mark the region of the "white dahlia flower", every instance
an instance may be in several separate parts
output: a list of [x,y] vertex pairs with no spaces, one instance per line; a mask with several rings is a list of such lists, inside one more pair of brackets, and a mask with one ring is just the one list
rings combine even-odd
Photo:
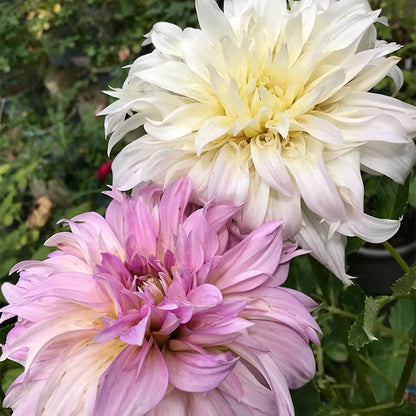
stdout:
[[416,130],[416,112],[414,107],[393,98],[369,92],[384,76],[390,76],[399,89],[403,77],[397,66],[398,57],[385,57],[400,48],[399,44],[376,40],[375,22],[385,23],[379,11],[372,11],[366,0],[312,0],[290,1],[289,9],[285,0],[224,0],[224,14],[214,0],[195,0],[200,29],[181,28],[169,23],[156,23],[144,43],[154,43],[154,51],[138,58],[132,65],[123,87],[108,93],[119,99],[104,110],[106,131],[109,136],[109,150],[129,132],[136,138],[119,153],[113,163],[114,185],[124,191],[148,180],[165,185],[185,175],[191,179],[201,199],[206,201],[213,196],[245,205],[236,221],[248,231],[268,220],[285,218],[284,237],[297,242],[346,283],[350,277],[345,273],[344,252],[347,236],[357,236],[375,244],[390,238],[398,229],[399,221],[372,218],[363,212],[364,189],[360,169],[375,174],[383,174],[402,184],[415,162],[415,146],[411,138]]

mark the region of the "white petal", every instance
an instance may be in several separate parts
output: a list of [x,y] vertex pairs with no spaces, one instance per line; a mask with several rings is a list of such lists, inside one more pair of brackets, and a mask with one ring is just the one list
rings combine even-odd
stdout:
[[286,195],[293,195],[292,183],[281,156],[277,138],[270,139],[266,136],[263,138],[258,136],[250,141],[251,156],[256,170],[260,177],[272,188]]
[[246,202],[249,188],[249,172],[248,165],[240,148],[233,143],[229,143],[222,147],[218,154],[210,175],[208,186],[208,191],[209,197],[214,196],[220,199],[227,199],[232,201],[237,204],[241,204]]
[[173,61],[152,68],[143,70],[136,73],[140,78],[150,83],[158,85],[159,87],[177,94],[192,98],[198,101],[203,101],[211,99],[210,94],[211,89],[209,85],[198,76],[190,70],[188,66],[184,63]]
[[364,92],[352,91],[344,95],[344,96],[337,107],[336,115],[347,117],[351,119],[382,114],[391,116],[397,119],[402,125],[408,134],[412,135],[416,130],[416,108],[412,105],[405,103],[394,98],[379,94]]
[[408,143],[407,133],[399,121],[394,117],[387,115],[376,115],[376,116],[362,120],[356,119],[355,122],[350,123],[339,120],[336,121],[336,123],[343,133],[345,142],[362,142],[374,140],[395,143]]
[[404,183],[412,168],[416,162],[416,147],[413,141],[405,144],[397,144],[381,142],[374,142],[368,143],[361,147],[361,161],[362,169],[371,173],[377,173],[386,175],[398,183]]
[[332,123],[329,122],[324,119],[315,116],[310,114],[306,114],[297,117],[296,119],[291,122],[291,126],[298,127],[310,134],[312,136],[324,142],[332,144],[337,146],[341,146],[344,144],[342,131]]
[[146,115],[144,112],[133,115],[129,118],[125,120],[123,115],[123,120],[117,125],[110,137],[108,144],[108,153],[109,155],[112,149],[127,133],[136,129],[143,125],[145,121]]
[[240,225],[242,230],[250,231],[260,226],[264,221],[268,205],[269,197],[269,185],[258,176],[254,170],[250,174],[250,178],[248,196],[247,202],[245,204],[236,219],[237,223]]
[[215,39],[225,37],[234,38],[234,33],[228,21],[219,7],[215,0],[196,0],[195,5],[198,18],[199,24],[202,30],[207,32],[211,36]]
[[198,157],[196,157],[193,165],[187,176],[191,179],[194,186],[195,192],[201,200],[206,202],[209,199],[208,194],[208,182],[210,175],[212,169],[215,163],[215,159],[216,151],[214,150],[212,151],[204,152]]
[[170,140],[178,138],[197,130],[201,126],[203,125],[207,117],[211,117],[214,115],[208,106],[200,103],[192,103],[190,104],[186,103],[171,113],[161,121],[156,121],[148,120],[144,127],[147,132],[158,139],[165,140]]
[[[362,70],[360,74],[350,82],[346,85],[356,90],[367,91],[373,87],[387,75],[389,74],[393,67],[401,60],[397,57],[393,56],[388,58],[379,58],[380,62],[378,65],[369,66],[363,70]],[[401,81],[396,78],[396,83]]]
[[173,24],[165,22],[157,22],[153,27],[148,36],[153,44],[157,49],[163,53],[176,56],[182,56],[181,46],[181,42],[183,38],[183,34],[181,29],[177,26]]
[[298,157],[294,158],[289,157],[285,157],[285,163],[295,179],[302,197],[309,209],[320,216],[325,219],[335,221],[345,218],[344,204],[339,195],[335,185],[328,173],[322,157],[322,148],[319,142],[304,139],[306,147],[304,157],[298,151]]
[[347,219],[341,223],[337,230],[339,232],[348,236],[357,236],[371,243],[380,243],[385,241],[392,237],[398,230],[400,226],[400,221],[397,220],[381,219],[373,217],[364,213],[358,209],[351,206],[346,206],[347,215]]
[[265,219],[266,221],[284,219],[285,221],[283,227],[283,239],[285,240],[290,239],[299,232],[302,223],[301,204],[301,198],[296,188],[294,196],[286,196],[273,189],[270,189],[269,201]]
[[302,248],[312,250],[311,255],[315,258],[332,272],[346,284],[351,284],[351,276],[348,276],[345,271],[345,255],[346,237],[340,234],[335,232],[331,238],[328,238],[329,232],[329,226],[305,207],[302,207],[302,213],[303,223],[299,234],[295,236],[295,240],[300,244]]
[[359,151],[355,150],[348,152],[337,158],[329,160],[325,162],[329,174],[339,189],[342,196],[342,188],[346,189],[353,199],[352,201],[348,200],[347,202],[352,205],[355,205],[358,209],[363,210],[364,194],[364,186],[362,180],[360,169],[360,156]]
[[113,185],[120,190],[128,190],[140,183],[143,179],[142,172],[142,165],[144,161],[151,156],[155,152],[149,151],[144,151],[139,140],[136,140],[124,147],[116,157],[112,163],[113,179]]
[[225,116],[217,116],[211,118],[207,120],[204,124],[199,130],[196,136],[195,141],[195,150],[199,157],[205,145],[227,133],[230,129],[231,125],[229,119]]

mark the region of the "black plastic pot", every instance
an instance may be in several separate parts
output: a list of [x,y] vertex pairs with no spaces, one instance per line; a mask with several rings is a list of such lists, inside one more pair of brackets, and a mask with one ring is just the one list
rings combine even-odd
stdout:
[[[348,257],[348,261],[349,265],[348,274],[357,277],[356,281],[362,288],[367,295],[375,296],[380,295],[391,295],[391,285],[400,277],[404,274],[403,270],[387,250],[382,247],[376,248],[363,246],[359,250]],[[404,258],[408,265],[414,263],[416,259],[416,240],[394,249]]]

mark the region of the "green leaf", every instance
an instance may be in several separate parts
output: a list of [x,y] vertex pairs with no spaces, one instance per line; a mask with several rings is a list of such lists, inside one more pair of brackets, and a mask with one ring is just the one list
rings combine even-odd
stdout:
[[392,291],[394,296],[398,297],[405,296],[411,293],[412,290],[416,290],[416,262],[411,268],[410,272],[407,273],[402,277],[395,282],[392,286]]
[[2,374],[1,387],[3,392],[5,392],[13,381],[21,374],[24,368],[20,365],[16,363],[9,360],[2,365],[7,366],[5,369],[6,370],[2,370]]
[[375,216],[390,219],[398,219],[403,215],[407,202],[409,191],[410,176],[403,185],[395,183],[392,179],[383,176],[378,180],[377,191],[377,198],[375,212]]
[[399,380],[403,365],[402,361],[395,356],[395,354],[388,354],[384,354],[371,357],[371,361],[374,365],[374,366],[378,371],[371,369],[369,375],[369,379],[375,398],[378,403],[392,401],[395,388]]
[[415,301],[408,299],[399,299],[394,305],[391,309],[390,318],[390,324],[393,330],[406,333],[410,331],[414,328],[416,322],[415,313],[416,313],[415,306]]
[[293,403],[295,408],[295,412],[296,416],[314,416],[319,409],[323,403],[319,399],[319,392],[316,385],[313,380],[302,387],[295,390],[291,390],[291,395]]
[[371,297],[367,296],[365,300],[365,306],[363,311],[357,316],[356,320],[349,330],[348,339],[348,343],[356,349],[359,350],[365,345],[378,339],[374,335],[374,328],[379,309],[378,303]]
[[409,182],[409,191],[408,202],[411,206],[416,207],[416,174],[413,174],[410,179]]
[[6,338],[8,333],[14,326],[14,324],[11,324],[4,326],[0,328],[0,343],[4,345],[6,341]]
[[349,286],[344,289],[340,296],[341,306],[342,304],[343,309],[347,311],[352,313],[359,314],[363,309],[365,302],[366,297],[365,293],[359,284],[355,284]]
[[395,409],[393,409],[391,415],[394,416],[413,416],[415,415],[415,411],[414,406],[409,402],[411,401],[405,401],[401,406]]
[[347,244],[345,252],[347,256],[348,255],[356,251],[360,248],[365,244],[365,241],[358,237],[349,237],[347,241]]

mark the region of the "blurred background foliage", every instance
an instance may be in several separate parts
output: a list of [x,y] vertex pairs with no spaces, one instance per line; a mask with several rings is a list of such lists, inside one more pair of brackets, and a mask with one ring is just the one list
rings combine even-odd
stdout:
[[[157,21],[169,21],[183,27],[197,25],[193,0],[60,0],[0,0],[0,283],[17,281],[17,275],[8,276],[9,268],[18,261],[29,258],[44,259],[50,250],[42,245],[49,236],[61,228],[55,224],[61,218],[70,218],[83,211],[93,210],[103,213],[108,199],[100,194],[112,180],[104,135],[103,119],[95,115],[108,104],[108,98],[100,91],[121,85],[128,72],[123,66],[128,65],[141,53],[149,53],[149,46],[142,50],[143,37]],[[413,414],[409,402],[401,402],[396,414],[392,407],[371,412],[358,413],[344,409],[368,405],[353,365],[347,339],[349,328],[366,309],[366,297],[358,285],[346,290],[334,277],[328,278],[324,270],[304,256],[294,261],[288,285],[303,290],[321,303],[317,318],[325,333],[321,347],[316,349],[318,377],[294,396],[298,415]],[[409,293],[402,292],[387,303],[379,302],[369,326],[376,325],[381,343],[357,344],[365,374],[369,378],[377,404],[391,400],[401,371],[398,365],[405,359],[410,337],[415,331],[415,321],[405,323],[407,314],[414,314],[414,303],[409,301]],[[402,58],[400,65],[406,82],[396,98],[416,104],[416,77],[415,70],[416,20],[414,0],[371,0],[372,9],[383,8],[383,15],[388,18],[389,26],[377,25],[380,38],[406,45],[396,53]],[[367,212],[391,217],[403,215],[408,200],[416,206],[414,173],[403,187],[376,177],[366,180]],[[20,371],[18,365],[8,361],[0,364],[0,402],[7,387]],[[382,331],[385,320],[389,327],[405,333],[400,339]],[[392,94],[392,82],[384,81],[376,87],[379,92]],[[9,321],[0,327],[0,343],[4,343],[6,335],[13,323]],[[330,298],[325,299],[318,283],[331,286]],[[334,309],[344,311],[343,323],[333,321]],[[347,249],[353,252],[364,243],[353,238]],[[379,367],[385,364],[387,373],[380,375]],[[380,186],[391,193],[380,193]],[[0,304],[6,301],[0,293]],[[10,414],[9,410],[2,409],[3,414]],[[323,409],[322,400],[328,405]]]

